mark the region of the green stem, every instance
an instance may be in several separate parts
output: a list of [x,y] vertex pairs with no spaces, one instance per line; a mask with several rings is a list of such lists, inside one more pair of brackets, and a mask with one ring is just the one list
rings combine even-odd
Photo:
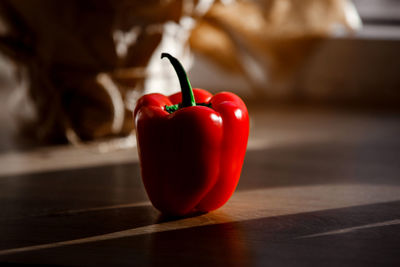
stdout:
[[175,70],[179,79],[182,95],[182,103],[181,107],[197,106],[196,105],[195,99],[194,97],[192,88],[186,73],[183,67],[179,61],[174,57],[167,53],[162,53],[161,58],[167,57],[171,63]]

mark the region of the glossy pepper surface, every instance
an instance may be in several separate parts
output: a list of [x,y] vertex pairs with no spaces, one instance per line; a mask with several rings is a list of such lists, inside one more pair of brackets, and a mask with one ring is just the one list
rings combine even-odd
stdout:
[[214,95],[202,89],[192,89],[190,83],[182,66],[177,59],[163,52],[162,57],[166,57],[170,60],[178,75],[182,91],[168,97],[164,95],[156,93],[145,95],[138,100],[134,113],[137,141],[143,182],[148,195],[153,205],[163,213],[174,215],[187,215],[192,213],[212,211],[222,206],[232,195],[238,183],[245,155],[249,132],[249,117],[245,104],[239,97],[232,93],[224,92]]

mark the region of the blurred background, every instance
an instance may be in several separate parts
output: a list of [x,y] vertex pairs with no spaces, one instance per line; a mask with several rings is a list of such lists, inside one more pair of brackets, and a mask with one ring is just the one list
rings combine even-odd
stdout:
[[137,99],[145,93],[156,92],[167,94],[179,91],[179,84],[173,69],[167,61],[160,59],[161,52],[168,52],[181,60],[188,72],[193,86],[216,92],[227,90],[242,96],[248,104],[262,107],[287,106],[333,107],[339,109],[398,109],[400,101],[400,2],[393,0],[309,0],[195,1],[154,0],[150,1],[122,0],[115,1],[74,0],[64,1],[38,0],[34,1],[2,0],[0,4],[0,67],[1,121],[0,138],[6,141],[3,149],[62,143],[80,144],[84,142],[130,136],[134,132],[132,114]]

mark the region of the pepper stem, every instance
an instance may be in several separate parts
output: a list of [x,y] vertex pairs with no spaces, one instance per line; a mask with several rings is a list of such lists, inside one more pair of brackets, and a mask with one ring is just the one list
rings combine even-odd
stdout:
[[196,105],[196,104],[192,88],[190,82],[184,69],[180,62],[174,57],[167,53],[161,53],[161,58],[167,57],[171,63],[175,70],[179,79],[182,95],[182,102],[181,107],[197,106]]

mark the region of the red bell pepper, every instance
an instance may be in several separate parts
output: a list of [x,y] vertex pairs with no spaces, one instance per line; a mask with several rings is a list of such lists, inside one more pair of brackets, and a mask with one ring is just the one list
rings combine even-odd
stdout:
[[230,198],[238,184],[246,149],[249,131],[249,116],[245,105],[239,97],[232,93],[224,92],[214,95],[202,89],[192,89],[190,83],[182,66],[177,59],[164,52],[160,58],[167,57],[177,72],[181,87],[181,91],[168,97],[157,93],[145,95],[138,100],[134,113],[138,149],[141,167],[141,173],[146,191],[153,205],[163,213],[174,215],[186,215],[211,211],[220,207]]

